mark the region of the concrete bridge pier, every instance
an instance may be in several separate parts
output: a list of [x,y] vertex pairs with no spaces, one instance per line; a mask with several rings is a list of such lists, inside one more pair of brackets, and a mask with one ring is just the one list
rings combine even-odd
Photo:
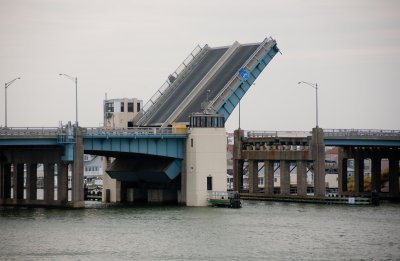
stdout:
[[75,208],[84,208],[84,198],[83,173],[84,165],[83,167],[84,150],[83,141],[82,128],[76,128],[77,133],[76,134],[76,140],[74,146],[73,170],[72,173],[72,199],[71,206]]
[[264,161],[264,193],[267,195],[273,195],[274,193],[274,161],[269,160],[265,160],[267,161]]
[[399,161],[400,155],[393,153],[392,152],[389,158],[389,193],[390,197],[394,197],[398,198],[400,196],[399,189]]
[[26,173],[27,171],[26,178],[26,195],[28,202],[32,201],[37,199],[37,170],[38,164],[36,163],[28,163],[27,166]]
[[343,148],[339,148],[338,151],[338,191],[339,195],[343,195],[348,189],[347,182],[348,178],[347,177],[348,175],[347,170],[348,162],[347,157],[348,157],[346,152]]
[[258,191],[258,162],[253,160],[249,160],[248,163],[248,179],[249,193],[257,193]]
[[323,128],[313,128],[312,133],[311,148],[312,152],[314,175],[314,196],[325,196],[325,152],[324,135]]
[[[375,191],[381,194],[382,197],[386,195],[393,198],[397,198],[400,196],[399,189],[399,163],[400,155],[398,155],[398,151],[390,148],[382,148],[380,149],[368,147],[349,147],[345,148],[340,148],[338,158],[338,186],[340,195],[344,195],[348,194],[353,195],[361,195]],[[382,192],[382,173],[381,169],[382,165],[382,159],[387,159],[389,162],[389,192]],[[354,159],[354,182],[353,190],[349,192],[348,183],[348,172],[347,168],[349,159]],[[371,166],[371,186],[370,190],[365,187],[365,180],[364,176],[365,168],[365,160],[370,158]]]
[[299,160],[296,162],[297,168],[297,195],[302,196],[306,196],[307,194],[307,162],[305,161]]
[[290,161],[282,160],[280,160],[280,194],[285,196],[290,195],[290,170],[289,165],[290,167]]
[[378,155],[373,155],[371,159],[371,165],[372,163],[371,172],[371,190],[380,193],[381,191],[381,162],[382,160],[380,156]]
[[[243,189],[243,170],[244,162],[241,158],[242,144],[242,138],[244,135],[244,130],[240,129],[234,131],[234,140],[233,161],[233,190],[235,191],[239,191]],[[273,194],[273,190],[272,188],[272,192]],[[273,187],[273,182],[272,185]]]

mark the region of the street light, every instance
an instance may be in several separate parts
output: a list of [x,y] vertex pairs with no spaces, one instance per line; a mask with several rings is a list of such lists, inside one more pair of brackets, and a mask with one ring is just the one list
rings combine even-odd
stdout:
[[21,77],[18,77],[6,83],[5,84],[5,127],[7,127],[7,88],[15,81],[19,79],[21,79]]
[[299,81],[298,84],[306,84],[315,89],[316,93],[316,126],[318,129],[318,84],[316,83],[311,83],[303,81]]
[[58,75],[63,76],[65,76],[66,77],[72,81],[75,82],[76,94],[76,127],[78,127],[78,90],[77,77],[72,77],[66,74],[61,73]]

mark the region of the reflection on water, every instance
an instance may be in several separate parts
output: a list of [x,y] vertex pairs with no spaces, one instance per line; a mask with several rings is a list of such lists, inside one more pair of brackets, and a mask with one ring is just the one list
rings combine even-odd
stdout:
[[118,259],[131,260],[278,260],[398,260],[400,256],[400,205],[386,204],[376,207],[340,206],[244,201],[242,209],[208,208],[199,208],[168,206],[147,207],[102,205],[101,203],[89,203],[88,209],[74,210],[11,208],[0,208],[0,259],[45,260],[63,259],[82,260],[114,260]]

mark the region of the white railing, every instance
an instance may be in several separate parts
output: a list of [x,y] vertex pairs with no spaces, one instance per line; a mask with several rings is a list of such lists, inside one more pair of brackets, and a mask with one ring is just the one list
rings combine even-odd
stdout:
[[171,85],[175,79],[177,79],[180,74],[182,73],[201,51],[203,48],[198,45],[195,48],[189,55],[178,67],[170,76],[174,77],[172,78],[167,80],[149,100],[143,107],[142,110],[145,114],[151,106],[156,103],[161,96],[165,93]]
[[0,136],[56,136],[61,134],[61,129],[57,127],[8,127],[6,128],[0,128]]
[[[231,88],[231,87],[235,81],[240,82],[239,70],[235,74],[228,82],[220,91],[215,97],[212,101],[210,101],[207,107],[204,111],[211,112],[215,112],[216,110],[215,106],[222,100],[226,99],[227,95],[234,92],[235,90]],[[267,44],[271,43],[271,44],[275,43],[275,40],[270,37],[269,37],[259,44],[258,48],[254,51],[252,55],[247,59],[242,68],[246,68],[250,73],[254,68],[256,64],[255,62],[254,64],[255,57],[261,53],[264,54],[264,53],[269,51],[270,50],[266,48]],[[256,59],[257,61],[258,63],[258,59]]]
[[309,131],[247,131],[246,133],[248,138],[262,138],[281,137],[296,137],[301,138],[310,136],[313,134]]
[[[177,135],[174,132],[174,128],[147,127],[111,129],[94,127],[95,128],[83,128],[83,135],[98,136],[106,135],[111,136],[124,136],[149,135]],[[21,137],[28,136],[44,136],[48,137],[53,136],[69,136],[73,137],[74,134],[73,129],[53,127],[51,128],[39,127],[41,128],[31,127],[26,127],[16,128],[0,128],[0,137],[11,136]]]
[[127,136],[148,135],[177,135],[174,132],[173,128],[169,128],[149,127],[138,127],[136,128],[117,129],[97,128],[86,128],[84,131],[84,135],[87,136],[105,136],[103,135],[112,136]]
[[371,137],[400,137],[400,130],[389,130],[367,129],[324,129],[324,133],[325,137],[351,137],[355,136],[360,137],[358,136]]

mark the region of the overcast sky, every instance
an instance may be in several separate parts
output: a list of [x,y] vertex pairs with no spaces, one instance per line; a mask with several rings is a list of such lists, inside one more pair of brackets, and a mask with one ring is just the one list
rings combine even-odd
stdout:
[[[3,87],[0,96],[0,125],[4,126],[4,84],[16,77],[23,77],[8,88],[8,126],[58,126],[59,121],[75,121],[75,87],[73,82],[59,76],[59,72],[78,77],[79,122],[81,126],[99,126],[102,122],[102,103],[106,92],[109,98],[136,97],[146,102],[193,49],[198,44],[214,47],[230,45],[236,40],[242,43],[260,42],[266,37],[274,37],[282,53],[275,56],[243,98],[241,104],[241,128],[248,130],[310,130],[315,124],[315,91],[307,85],[297,85],[298,80],[319,83],[319,125],[324,128],[400,129],[400,1],[372,0],[347,1],[329,0],[249,0],[245,1],[215,0],[190,1],[180,0],[113,1],[109,0],[0,0],[0,81]],[[238,127],[238,107],[227,121],[227,130],[231,131]]]

